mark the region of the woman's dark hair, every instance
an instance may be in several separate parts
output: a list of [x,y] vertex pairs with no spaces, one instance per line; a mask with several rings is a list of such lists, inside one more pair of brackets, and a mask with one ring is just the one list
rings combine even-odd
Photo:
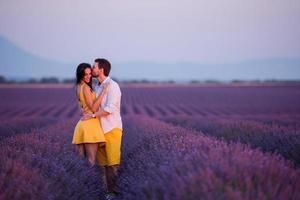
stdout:
[[98,58],[94,60],[96,61],[94,62],[97,62],[100,70],[102,67],[104,71],[104,75],[107,76],[109,75],[111,69],[111,65],[109,61],[103,58]]
[[[91,65],[87,63],[82,63],[78,65],[76,72],[76,84],[80,84],[80,82],[83,78],[85,74],[85,69],[90,68],[92,71]],[[89,82],[90,83],[86,83],[91,89],[92,91],[92,76]]]

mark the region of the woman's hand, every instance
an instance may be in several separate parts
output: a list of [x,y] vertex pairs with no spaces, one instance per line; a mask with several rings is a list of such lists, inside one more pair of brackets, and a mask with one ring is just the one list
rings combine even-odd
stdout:
[[109,83],[105,83],[102,90],[100,94],[92,106],[91,110],[94,112],[97,112],[101,106],[102,103],[105,96],[108,91],[109,87]]
[[92,118],[92,114],[88,113],[84,113],[80,120],[83,121],[87,120]]
[[89,109],[86,107],[85,109],[83,108],[80,109],[81,113],[80,111],[80,116],[84,116],[85,114],[89,114]]
[[109,86],[109,82],[105,84],[104,87],[103,91],[102,92],[104,96],[108,91],[109,87]]

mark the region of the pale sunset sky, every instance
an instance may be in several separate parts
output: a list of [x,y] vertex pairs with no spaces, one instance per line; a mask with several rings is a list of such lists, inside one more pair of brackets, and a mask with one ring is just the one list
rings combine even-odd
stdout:
[[27,0],[23,1],[15,0],[0,0],[0,36],[12,42],[22,49],[36,56],[60,62],[77,63],[88,60],[92,60],[97,57],[104,57],[117,63],[128,62],[156,62],[160,63],[179,62],[189,62],[207,64],[234,63],[258,59],[283,58],[300,58],[300,0],[294,0],[162,0],[125,0],[121,1],[115,0]]

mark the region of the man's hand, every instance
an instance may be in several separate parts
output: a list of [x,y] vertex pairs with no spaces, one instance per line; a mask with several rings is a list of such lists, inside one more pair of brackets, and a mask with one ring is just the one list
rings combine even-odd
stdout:
[[86,113],[85,112],[81,118],[82,121],[87,120],[92,118],[92,114]]

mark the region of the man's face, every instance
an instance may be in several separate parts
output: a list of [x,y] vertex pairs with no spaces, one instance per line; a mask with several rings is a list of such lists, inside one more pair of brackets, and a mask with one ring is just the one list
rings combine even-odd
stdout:
[[99,66],[97,62],[95,62],[92,68],[92,73],[93,77],[98,77],[100,74],[102,69],[99,69]]

